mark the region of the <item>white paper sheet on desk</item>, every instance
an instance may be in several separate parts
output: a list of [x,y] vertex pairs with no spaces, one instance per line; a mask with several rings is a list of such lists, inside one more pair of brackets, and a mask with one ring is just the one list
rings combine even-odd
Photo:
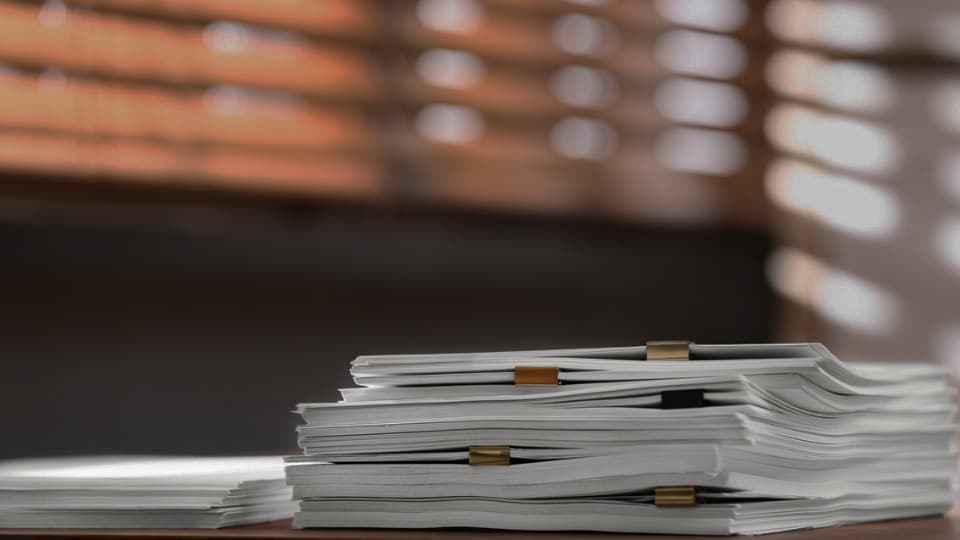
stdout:
[[101,528],[209,528],[281,519],[292,515],[291,490],[285,485],[282,457],[98,456],[81,457],[26,459],[0,462],[0,527]]

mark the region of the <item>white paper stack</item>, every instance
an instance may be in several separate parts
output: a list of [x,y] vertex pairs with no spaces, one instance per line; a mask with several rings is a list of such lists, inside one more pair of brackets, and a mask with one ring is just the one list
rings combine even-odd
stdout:
[[224,457],[98,456],[94,457],[44,458],[0,462],[0,528],[215,528],[290,518],[295,508],[290,488],[285,485],[282,457]]
[[707,534],[756,534],[867,521],[944,514],[952,504],[955,469],[953,388],[946,373],[937,366],[913,363],[843,364],[819,344],[751,345],[684,345],[689,360],[657,362],[645,347],[467,354],[358,357],[351,371],[360,388],[342,390],[343,402],[300,404],[298,410],[306,423],[298,428],[303,456],[288,458],[287,478],[301,504],[293,524],[299,527],[472,527],[532,530],[583,530],[644,533]]

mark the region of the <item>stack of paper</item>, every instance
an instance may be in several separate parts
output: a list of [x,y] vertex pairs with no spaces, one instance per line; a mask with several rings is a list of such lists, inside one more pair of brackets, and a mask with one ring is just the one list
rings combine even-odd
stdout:
[[0,527],[21,528],[214,528],[289,518],[295,509],[290,490],[285,484],[282,457],[136,457],[101,456],[93,457],[26,459],[0,463]]
[[287,478],[301,504],[293,524],[299,527],[461,527],[695,534],[750,534],[945,513],[951,505],[955,472],[953,388],[942,368],[923,364],[843,364],[819,344],[759,345],[697,345],[662,343],[641,347],[468,354],[358,357],[351,371],[360,388],[343,390],[341,403],[301,404],[298,409],[306,423],[298,428],[304,455],[288,459]]

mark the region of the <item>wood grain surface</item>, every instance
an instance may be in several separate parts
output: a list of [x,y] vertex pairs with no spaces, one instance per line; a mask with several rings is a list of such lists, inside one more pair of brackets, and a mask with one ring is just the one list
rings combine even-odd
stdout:
[[[113,540],[126,538],[183,540],[188,539],[206,540],[241,539],[251,538],[260,539],[373,540],[542,540],[550,538],[566,540],[594,540],[603,538],[621,540],[633,538],[645,540],[682,540],[686,538],[710,538],[705,537],[608,534],[574,533],[537,533],[466,529],[426,530],[338,529],[295,530],[290,528],[290,522],[286,520],[250,526],[213,530],[78,530],[0,529],[0,539],[102,539]],[[770,535],[761,538],[773,540],[845,540],[859,538],[874,540],[960,540],[960,530],[952,519],[940,518],[915,519],[873,523]]]

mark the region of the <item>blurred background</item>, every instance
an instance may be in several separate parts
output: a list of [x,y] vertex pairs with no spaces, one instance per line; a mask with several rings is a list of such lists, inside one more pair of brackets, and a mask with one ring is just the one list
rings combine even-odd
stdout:
[[90,452],[246,453],[295,449],[293,406],[300,401],[335,401],[337,388],[349,385],[348,362],[358,354],[632,345],[651,339],[689,339],[703,343],[822,340],[842,359],[937,361],[960,370],[960,6],[951,0],[579,0],[0,0],[0,393],[1,457]]

